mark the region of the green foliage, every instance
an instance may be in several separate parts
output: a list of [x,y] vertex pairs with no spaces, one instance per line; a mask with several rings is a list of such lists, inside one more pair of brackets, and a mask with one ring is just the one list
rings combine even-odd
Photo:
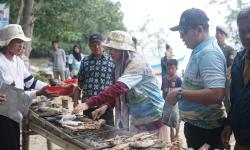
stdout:
[[[68,50],[72,49],[73,45],[77,43],[81,45],[84,53],[89,53],[88,44],[88,38],[90,34],[97,32],[105,36],[109,31],[118,29],[122,30],[126,30],[122,22],[123,14],[120,9],[120,2],[115,3],[110,0],[34,0],[34,8],[32,14],[35,18],[33,34],[33,38],[32,45],[34,52],[31,53],[32,56],[38,56],[39,54],[43,55],[47,54],[47,50],[50,49],[51,44],[49,43],[53,40],[59,40],[60,44],[63,49]],[[10,22],[15,24],[17,17],[18,13],[21,2],[20,0],[5,0],[10,6],[10,10],[11,18]],[[67,47],[62,47],[65,45]]]
[[119,29],[125,29],[122,22],[123,15],[120,9],[120,3],[113,4],[110,0],[90,0],[92,1],[84,0],[70,0],[72,1],[64,0],[54,0],[47,3],[38,11],[33,13],[37,16],[41,16],[36,20],[35,26],[34,35],[40,39],[46,41],[51,41],[56,39],[65,43],[72,43],[71,48],[75,42],[82,45],[84,53],[89,53],[88,46],[88,37],[91,33],[98,32],[105,36],[110,30]]
[[41,71],[39,71],[35,74],[35,78],[38,80],[48,83],[50,78],[52,78],[52,75],[51,74],[47,74],[46,72],[39,70]]
[[237,30],[236,21],[237,16],[240,10],[246,7],[247,5],[247,1],[249,0],[230,0],[232,1],[224,0],[210,0],[210,4],[215,4],[220,5],[228,10],[227,15],[225,15],[225,23],[231,34],[231,38],[234,42],[236,44],[240,41],[239,38]]

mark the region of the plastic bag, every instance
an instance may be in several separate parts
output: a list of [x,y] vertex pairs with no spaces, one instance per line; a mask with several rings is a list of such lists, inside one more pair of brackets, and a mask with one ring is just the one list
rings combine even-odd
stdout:
[[174,128],[178,126],[180,122],[180,117],[178,108],[178,104],[174,105],[172,105],[166,100],[163,108],[162,121],[164,124],[170,127],[173,127]]

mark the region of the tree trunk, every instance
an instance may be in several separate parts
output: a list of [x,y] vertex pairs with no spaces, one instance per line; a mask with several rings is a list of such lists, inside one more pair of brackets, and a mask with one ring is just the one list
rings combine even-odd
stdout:
[[[22,0],[24,1],[23,14],[20,24],[22,25],[23,29],[24,32],[27,37],[32,38],[33,31],[34,25],[34,18],[32,14],[33,9],[34,5],[34,0]],[[29,57],[31,50],[31,42],[27,42],[26,45],[26,50],[25,54],[28,58]]]
[[18,14],[16,24],[20,24],[20,22],[22,18],[24,5],[24,0],[21,0],[21,3]]

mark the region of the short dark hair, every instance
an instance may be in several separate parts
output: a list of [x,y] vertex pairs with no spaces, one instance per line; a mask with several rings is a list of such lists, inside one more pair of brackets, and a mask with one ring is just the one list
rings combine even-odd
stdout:
[[171,47],[167,42],[165,45],[166,50],[170,49]]
[[73,51],[76,49],[74,48],[79,48],[81,51],[81,46],[77,44],[76,43],[73,47]]
[[53,45],[55,43],[59,43],[59,41],[58,40],[54,40],[50,43]]
[[238,25],[239,21],[246,19],[249,19],[250,17],[250,7],[248,7],[243,9],[239,12],[239,13],[237,17],[237,23]]
[[178,61],[175,59],[168,59],[166,65],[169,66],[174,66],[178,67]]

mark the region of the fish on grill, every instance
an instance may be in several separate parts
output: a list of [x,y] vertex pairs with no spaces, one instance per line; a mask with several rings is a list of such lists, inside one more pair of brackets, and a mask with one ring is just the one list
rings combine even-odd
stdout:
[[110,150],[124,150],[129,149],[129,147],[130,143],[121,143],[123,144],[119,144],[111,148],[113,149]]
[[40,107],[38,108],[40,112],[43,112],[38,114],[40,115],[38,116],[42,117],[46,117],[59,115],[63,113],[63,112],[67,112],[67,110],[63,108],[58,108],[44,107]]
[[128,145],[130,145],[130,147],[135,148],[147,148],[154,145],[155,143],[155,141],[151,139],[145,139],[147,140],[140,141],[136,141],[132,142]]
[[77,126],[72,126],[64,124],[62,126],[71,130],[75,131],[79,131],[90,130],[102,128],[100,127],[105,124],[105,120],[103,119],[101,119],[97,121],[83,122],[79,125]]
[[117,136],[113,138],[106,140],[105,141],[105,142],[109,142],[109,144],[113,146],[112,149],[113,150],[125,149],[136,148],[152,148],[154,147],[153,146],[161,144],[160,145],[160,146],[153,148],[159,148],[163,147],[164,145],[161,140],[155,138],[155,134],[151,134],[147,132],[143,132],[138,134],[137,134],[131,137],[125,136]]

